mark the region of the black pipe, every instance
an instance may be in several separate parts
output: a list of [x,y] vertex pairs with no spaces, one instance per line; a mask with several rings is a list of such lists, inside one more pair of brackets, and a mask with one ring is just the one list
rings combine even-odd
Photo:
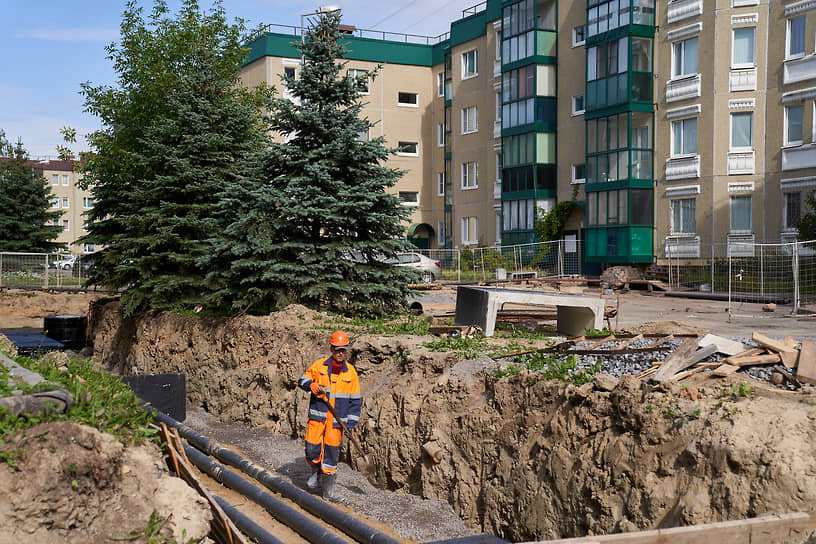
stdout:
[[[791,303],[791,299],[788,295],[782,294],[768,294],[770,295],[732,293],[730,300],[733,302],[740,302],[764,304],[765,303],[775,303],[781,305],[786,305]],[[695,291],[668,291],[661,294],[665,297],[683,298],[709,300],[722,301],[728,301],[729,297],[728,293],[699,292]]]
[[187,456],[195,465],[219,482],[235,490],[262,506],[275,518],[291,528],[313,544],[350,544],[346,540],[338,536],[298,511],[277,499],[269,493],[256,486],[212,459],[197,449],[185,444],[184,449]]
[[272,535],[224,499],[210,491],[211,495],[228,517],[234,522],[236,527],[259,544],[284,544],[283,542]]
[[451,539],[430,542],[425,544],[508,544],[507,541],[493,535],[485,534],[481,534],[479,535],[475,535]]
[[286,497],[305,510],[339,529],[362,544],[401,544],[399,541],[288,482],[281,478],[275,476],[232,451],[222,447],[216,442],[199,434],[187,426],[174,420],[160,411],[155,411],[156,419],[178,430],[181,435],[197,448],[210,454],[222,461],[239,469],[257,480],[273,491]]

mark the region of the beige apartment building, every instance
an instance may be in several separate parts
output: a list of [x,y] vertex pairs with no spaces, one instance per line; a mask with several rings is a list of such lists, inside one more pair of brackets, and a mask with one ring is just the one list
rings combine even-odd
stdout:
[[61,226],[62,230],[55,242],[66,244],[69,253],[76,255],[91,253],[96,249],[93,244],[80,244],[76,241],[87,233],[85,226],[86,219],[83,214],[93,207],[93,200],[90,192],[82,189],[77,185],[82,176],[73,170],[74,161],[51,160],[32,163],[36,173],[43,176],[51,189],[52,197],[51,211],[62,211],[62,216],[53,222],[57,226]]
[[[374,124],[371,135],[384,135],[389,146],[400,149],[390,164],[408,172],[394,190],[413,211],[407,237],[421,248],[509,245],[536,241],[533,224],[537,210],[549,211],[558,201],[573,200],[579,205],[568,221],[565,239],[582,243],[568,246],[580,252],[587,273],[609,264],[663,262],[667,257],[690,259],[752,254],[751,242],[791,241],[796,237],[795,225],[805,211],[805,198],[816,186],[816,1],[740,0],[590,0],[583,2],[548,0],[488,0],[464,12],[443,36],[425,38],[347,28],[347,68],[358,74],[383,66],[363,91],[364,113]],[[301,61],[293,43],[300,40],[299,28],[282,26],[253,42],[242,76],[249,86],[263,80],[280,88],[281,74],[297,75]]]

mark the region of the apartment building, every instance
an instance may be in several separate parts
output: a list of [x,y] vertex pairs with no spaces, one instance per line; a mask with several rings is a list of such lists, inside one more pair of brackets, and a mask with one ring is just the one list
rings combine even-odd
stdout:
[[[363,90],[364,114],[376,124],[372,130],[401,152],[390,163],[408,172],[395,189],[404,205],[414,208],[407,236],[419,247],[464,247],[470,245],[508,245],[536,241],[533,226],[536,210],[549,211],[558,201],[575,200],[578,206],[566,226],[567,248],[583,251],[582,261],[595,270],[607,264],[659,262],[669,257],[708,258],[721,247],[736,255],[752,253],[751,243],[794,240],[796,224],[805,211],[805,197],[816,185],[816,1],[742,0],[588,0],[584,2],[549,0],[489,0],[464,12],[443,37],[421,38],[347,28],[347,68],[358,74],[382,65],[379,75]],[[249,86],[262,80],[280,87],[280,74],[296,74],[301,60],[292,42],[300,41],[299,28],[281,27],[254,42],[242,75]]]
[[55,225],[63,228],[55,242],[64,243],[70,252],[75,255],[91,253],[96,249],[93,244],[78,244],[77,239],[86,234],[85,224],[86,220],[83,214],[93,207],[93,200],[90,192],[82,189],[77,185],[82,176],[73,170],[74,161],[50,160],[46,161],[33,162],[33,167],[37,175],[41,175],[50,186],[52,194],[52,201],[51,208],[62,212],[62,217],[53,221]]

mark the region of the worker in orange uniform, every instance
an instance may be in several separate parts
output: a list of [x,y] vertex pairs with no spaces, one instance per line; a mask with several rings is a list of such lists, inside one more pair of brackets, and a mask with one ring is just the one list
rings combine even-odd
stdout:
[[330,402],[336,414],[352,432],[359,421],[362,402],[357,372],[352,365],[347,362],[349,339],[345,332],[337,330],[333,333],[330,339],[331,356],[316,360],[305,372],[298,382],[300,388],[311,392],[305,442],[305,456],[313,471],[306,484],[312,491],[321,487],[325,499],[335,502],[340,502],[345,498],[335,491],[340,445],[343,431],[339,422],[334,420],[325,403]]

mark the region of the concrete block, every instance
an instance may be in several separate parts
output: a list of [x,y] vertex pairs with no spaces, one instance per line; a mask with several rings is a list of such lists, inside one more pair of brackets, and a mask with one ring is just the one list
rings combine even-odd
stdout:
[[747,348],[744,344],[715,335],[711,334],[707,334],[698,340],[698,347],[704,347],[712,344],[716,346],[717,352],[731,356],[745,351]]
[[807,341],[802,341],[798,362],[797,378],[800,382],[804,382],[812,385],[816,385],[816,343]]

